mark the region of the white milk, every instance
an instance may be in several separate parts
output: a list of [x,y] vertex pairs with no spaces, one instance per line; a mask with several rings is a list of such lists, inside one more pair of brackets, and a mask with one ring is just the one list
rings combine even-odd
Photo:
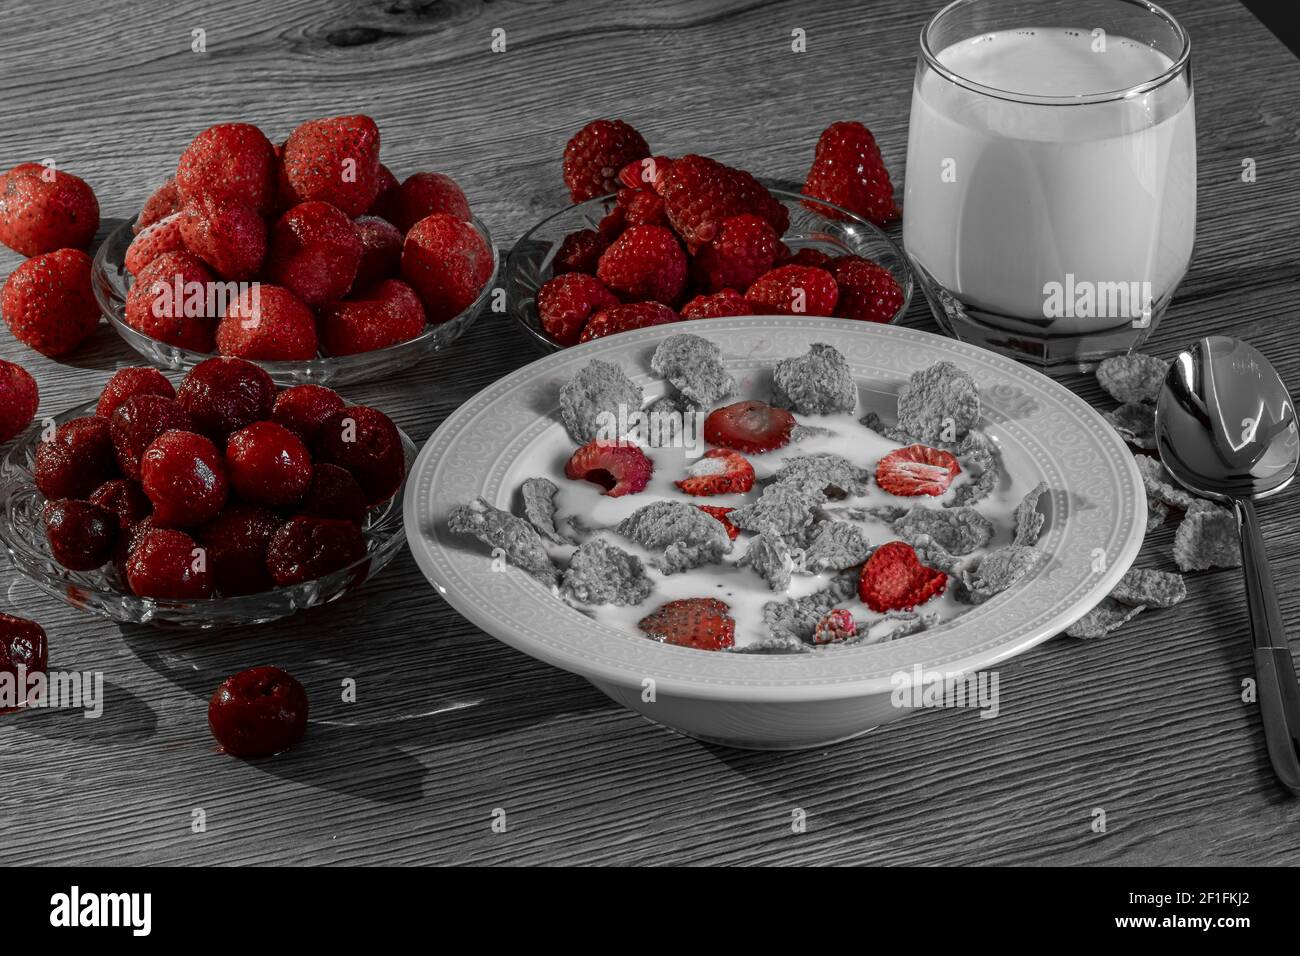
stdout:
[[[1073,297],[1090,286],[1115,310],[1114,283],[1151,283],[1143,290],[1156,303],[1175,288],[1188,266],[1194,237],[1196,184],[1194,112],[1183,75],[1140,97],[1083,105],[1032,105],[976,93],[928,69],[919,72],[912,100],[904,212],[904,241],[909,254],[965,306],[1007,317],[1044,321],[1048,283],[1059,283]],[[1122,37],[1108,36],[1104,52],[1093,52],[1094,39],[1087,30],[1032,28],[981,35],[950,46],[937,55],[944,67],[974,83],[1015,94],[1070,96],[1128,89],[1161,75],[1172,63],[1162,52]],[[1052,334],[1090,331],[1127,324],[1136,314],[1102,315],[1109,306],[1101,304],[1089,318],[1073,317],[1073,309],[1051,322]]]

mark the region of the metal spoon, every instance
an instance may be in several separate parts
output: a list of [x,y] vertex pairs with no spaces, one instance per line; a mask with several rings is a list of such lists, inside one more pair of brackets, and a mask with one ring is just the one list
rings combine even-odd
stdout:
[[1277,776],[1290,792],[1300,796],[1300,692],[1253,501],[1279,492],[1293,480],[1300,458],[1300,447],[1295,410],[1285,386],[1267,359],[1253,346],[1232,337],[1210,335],[1177,356],[1166,377],[1156,408],[1156,437],[1161,460],[1176,480],[1196,494],[1232,504],[1239,522],[1253,640],[1257,690],[1269,756]]

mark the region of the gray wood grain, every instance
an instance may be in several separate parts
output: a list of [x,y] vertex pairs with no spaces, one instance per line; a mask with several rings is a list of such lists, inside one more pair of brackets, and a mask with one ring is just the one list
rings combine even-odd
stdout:
[[[1255,710],[1239,698],[1250,664],[1242,580],[1231,570],[1196,575],[1180,609],[1143,615],[1111,639],[1086,644],[1060,638],[1001,666],[1002,716],[986,721],[969,711],[927,713],[826,751],[771,755],[730,751],[681,738],[621,710],[580,679],[531,661],[468,625],[436,597],[405,554],[355,597],[268,628],[185,637],[96,621],[44,597],[8,569],[0,570],[0,607],[39,618],[50,632],[55,666],[104,671],[109,697],[101,720],[50,711],[0,719],[0,862],[9,863],[1125,863],[1300,863],[1300,806],[1273,785]],[[889,2],[417,3],[142,4],[79,0],[15,7],[0,38],[0,165],[52,157],[93,184],[109,219],[132,214],[196,131],[219,119],[255,120],[276,138],[307,117],[362,109],[381,123],[384,160],[400,174],[430,168],[454,175],[504,247],[564,198],[558,160],[568,134],[596,115],[627,117],[661,153],[702,150],[765,175],[802,178],[818,132],[834,119],[859,118],[873,128],[901,188],[916,37],[931,5]],[[1260,345],[1295,390],[1300,370],[1292,323],[1297,290],[1300,65],[1246,10],[1227,2],[1169,1],[1194,38],[1200,151],[1200,237],[1192,269],[1152,346],[1161,353],[1205,332],[1227,329]],[[206,727],[206,699],[225,675],[258,663],[277,663],[301,677],[312,696],[314,724],[302,747],[266,763],[242,763],[216,754]],[[418,442],[474,391],[534,357],[524,336],[501,318],[487,317],[452,351],[395,380],[348,389],[357,400],[386,407]],[[0,331],[0,356],[24,363],[41,382],[43,415],[89,399],[131,355],[107,327],[67,362],[44,360]],[[1261,507],[1287,620],[1300,618],[1300,528],[1293,494]],[[1139,563],[1168,568],[1172,528],[1151,534]],[[341,703],[340,681],[358,680],[359,702]],[[919,296],[908,323],[935,328]],[[808,53],[790,52],[793,28],[807,30]],[[792,809],[808,811],[808,832],[791,833]],[[491,30],[506,30],[507,53],[490,53]],[[207,54],[190,52],[191,30],[206,30]],[[1257,160],[1258,182],[1240,182],[1240,162]],[[493,809],[507,811],[507,833],[491,831]],[[1106,810],[1107,833],[1091,831],[1093,809]],[[1069,383],[1096,400],[1096,385],[1080,377]],[[191,832],[194,810],[206,813],[206,833]]]

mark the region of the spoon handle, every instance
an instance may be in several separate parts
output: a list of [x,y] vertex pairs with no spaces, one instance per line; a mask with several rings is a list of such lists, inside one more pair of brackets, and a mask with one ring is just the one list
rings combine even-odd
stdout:
[[1300,795],[1300,692],[1255,508],[1249,498],[1236,501],[1236,508],[1242,531],[1241,544],[1248,594],[1248,604],[1251,622],[1258,698],[1270,760],[1279,779],[1292,794]]

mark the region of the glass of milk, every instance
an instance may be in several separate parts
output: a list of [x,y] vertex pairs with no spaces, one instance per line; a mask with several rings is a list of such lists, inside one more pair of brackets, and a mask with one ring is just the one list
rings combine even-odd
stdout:
[[950,334],[1045,367],[1083,366],[1140,345],[1154,330],[1189,264],[1195,239],[1196,151],[1189,39],[1180,25],[1158,6],[1136,0],[956,0],[924,27],[912,99],[904,208],[904,243],[938,321]]

